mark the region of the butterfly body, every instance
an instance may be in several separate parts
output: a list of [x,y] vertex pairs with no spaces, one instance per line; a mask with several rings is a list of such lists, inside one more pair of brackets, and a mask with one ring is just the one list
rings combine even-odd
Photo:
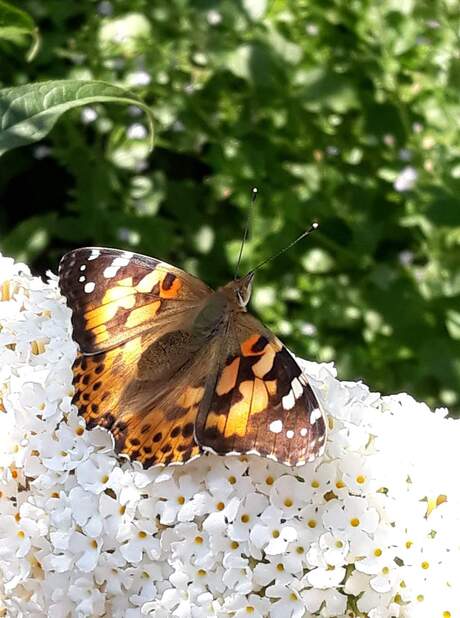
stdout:
[[300,465],[315,458],[324,448],[326,429],[324,416],[306,377],[291,354],[275,336],[247,311],[254,277],[251,273],[214,291],[197,278],[166,263],[138,254],[103,248],[84,248],[65,254],[60,265],[60,287],[71,309],[74,337],[81,349],[74,366],[75,403],[89,426],[104,426],[112,432],[117,450],[146,466],[184,463],[207,451],[223,454],[257,453],[289,465]]

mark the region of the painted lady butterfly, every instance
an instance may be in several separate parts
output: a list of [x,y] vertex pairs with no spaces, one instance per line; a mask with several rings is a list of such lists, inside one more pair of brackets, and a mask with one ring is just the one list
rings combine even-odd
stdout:
[[66,254],[59,265],[60,287],[72,311],[73,335],[80,347],[80,353],[74,365],[74,402],[90,428],[98,425],[109,429],[113,434],[117,451],[145,466],[185,463],[206,451],[220,454],[258,454],[291,466],[301,465],[316,458],[324,449],[326,434],[325,418],[306,377],[291,354],[276,337],[246,310],[255,271],[214,291],[196,277],[156,259],[120,250],[103,248],[81,248]]

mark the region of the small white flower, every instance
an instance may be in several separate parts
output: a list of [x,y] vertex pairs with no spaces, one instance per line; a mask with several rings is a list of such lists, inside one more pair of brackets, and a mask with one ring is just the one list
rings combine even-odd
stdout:
[[77,615],[86,616],[102,616],[105,612],[105,595],[96,588],[95,587],[91,578],[84,578],[82,577],[75,580],[74,584],[71,584],[68,590],[68,596],[75,604],[75,611]]
[[135,564],[140,563],[145,553],[151,558],[155,559],[159,557],[160,553],[160,545],[159,541],[155,536],[157,530],[155,525],[150,521],[144,521],[140,520],[132,524],[125,525],[119,533],[117,538],[121,542],[120,551],[123,557],[129,562]]
[[406,166],[400,173],[396,179],[394,183],[394,188],[399,192],[404,192],[413,189],[416,183],[418,176],[416,169],[410,166]]
[[312,588],[304,591],[303,590],[302,597],[304,599],[307,610],[313,614],[316,614],[323,606],[323,614],[330,616],[340,616],[341,614],[345,614],[347,606],[347,597],[338,590],[332,589],[325,590]]
[[273,505],[282,511],[285,518],[289,519],[296,516],[302,505],[305,489],[305,485],[292,476],[282,476],[274,482],[270,495],[270,500]]
[[215,10],[216,9],[212,9],[208,11],[207,16],[207,20],[210,25],[218,25],[222,20],[222,16],[219,11]]
[[146,86],[150,84],[151,80],[151,75],[147,71],[143,70],[138,70],[127,74],[126,79],[128,85],[136,87],[137,86]]
[[92,572],[95,568],[99,558],[101,546],[101,542],[94,538],[89,537],[79,532],[75,531],[71,536],[69,542],[69,548],[77,557],[75,565],[79,570],[85,573]]
[[250,493],[240,505],[233,521],[229,526],[228,531],[231,538],[237,541],[246,541],[249,539],[252,528],[256,524],[259,517],[265,509],[267,505],[267,499],[262,495],[255,493]]
[[270,505],[260,516],[259,520],[252,528],[250,534],[250,541],[259,549],[263,549],[267,555],[284,554],[289,544],[297,539],[297,532],[296,528],[284,524],[284,512]]
[[81,119],[84,124],[89,124],[93,122],[97,119],[98,115],[95,109],[91,107],[87,106],[82,109],[81,114]]
[[107,456],[99,455],[95,455],[92,459],[88,459],[79,465],[76,471],[76,477],[78,482],[83,489],[95,494],[99,494],[110,487],[110,482],[115,463],[113,459]]
[[145,139],[148,135],[148,131],[146,127],[139,123],[134,123],[128,127],[127,131],[127,135],[128,139],[139,140]]
[[236,612],[233,614],[235,618],[265,618],[270,611],[271,605],[268,599],[254,594],[247,595],[234,595],[226,598],[225,609],[229,612]]
[[266,588],[266,594],[268,597],[278,599],[276,602],[271,605],[270,612],[270,616],[273,618],[301,618],[304,616],[305,608],[302,598],[296,589],[296,586],[285,586],[276,584]]

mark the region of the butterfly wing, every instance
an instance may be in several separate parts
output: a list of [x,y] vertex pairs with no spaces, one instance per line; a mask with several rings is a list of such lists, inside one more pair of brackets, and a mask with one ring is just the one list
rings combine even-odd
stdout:
[[210,355],[201,355],[190,346],[190,324],[211,291],[203,282],[181,270],[155,259],[112,249],[84,248],[66,254],[61,261],[59,272],[61,289],[72,311],[73,336],[79,345],[81,352],[74,365],[74,402],[90,428],[98,425],[108,429],[114,434],[116,450],[142,462],[145,467],[158,464],[182,463],[200,454],[200,450],[194,439],[194,423],[198,405],[204,390],[202,385],[209,372]]
[[214,380],[210,381],[198,415],[196,427],[196,440],[203,448],[219,454],[234,453],[252,453],[265,456],[290,466],[301,465],[316,458],[325,449],[326,425],[324,415],[306,377],[291,354],[276,337],[249,313],[235,314],[223,343],[222,361]]
[[183,463],[200,455],[201,451],[194,439],[194,429],[197,412],[205,390],[205,385],[212,366],[212,350],[208,347],[194,353],[187,353],[190,335],[184,331],[174,331],[159,340],[150,340],[148,334],[134,338],[117,347],[100,354],[88,356],[80,355],[74,366],[75,403],[84,417],[89,428],[99,425],[111,431],[114,437],[116,451],[142,463],[145,468],[155,465],[176,464]]
[[92,354],[109,350],[149,330],[157,329],[159,336],[167,330],[173,329],[177,323],[191,315],[191,310],[201,304],[212,291],[201,280],[175,267],[150,257],[114,249],[88,247],[71,251],[62,258],[59,268],[59,279],[60,287],[72,312],[73,335],[83,354]]

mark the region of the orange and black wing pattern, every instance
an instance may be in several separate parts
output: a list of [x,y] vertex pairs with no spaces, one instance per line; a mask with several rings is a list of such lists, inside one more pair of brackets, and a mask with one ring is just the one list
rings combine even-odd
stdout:
[[200,455],[202,451],[194,440],[194,429],[197,412],[204,393],[204,385],[209,369],[209,356],[190,357],[177,367],[173,379],[165,381],[159,377],[155,380],[149,367],[148,357],[158,344],[149,344],[146,338],[136,337],[115,348],[96,355],[79,355],[74,366],[74,381],[75,393],[73,401],[85,419],[88,429],[101,426],[111,431],[114,437],[116,451],[132,460],[137,460],[146,468],[156,465],[177,464],[184,463]]
[[306,377],[289,351],[266,329],[254,318],[248,314],[241,314],[236,320],[234,330],[238,346],[231,345],[229,353],[224,355],[224,362],[214,381],[209,386],[210,391],[206,396],[206,407],[202,406],[197,419],[196,439],[204,449],[220,454],[258,454],[290,466],[297,466],[313,460],[323,452],[326,438],[326,422],[318,401]]
[[70,252],[63,257],[59,268],[60,287],[72,312],[73,337],[80,346],[80,353],[74,364],[74,402],[85,419],[88,427],[103,426],[114,434],[116,451],[140,461],[145,467],[160,464],[184,462],[198,455],[200,450],[194,439],[194,421],[203,390],[202,383],[208,369],[205,358],[198,359],[190,353],[188,324],[211,291],[203,282],[181,270],[152,258],[119,250],[100,248],[85,248]]
[[178,321],[208,296],[211,291],[201,280],[177,268],[153,258],[121,250],[89,247],[75,250],[66,254],[62,259],[59,268],[59,281],[61,290],[72,310],[73,335],[83,354],[92,354],[108,350],[153,328]]

